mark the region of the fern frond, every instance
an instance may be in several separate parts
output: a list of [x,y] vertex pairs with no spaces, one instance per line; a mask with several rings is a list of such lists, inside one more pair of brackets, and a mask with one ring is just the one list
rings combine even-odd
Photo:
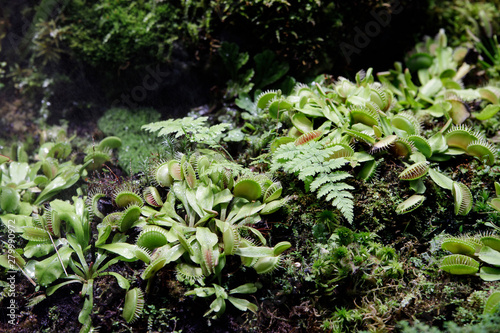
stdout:
[[151,132],[159,132],[157,136],[165,136],[172,135],[176,138],[186,135],[192,143],[198,143],[212,145],[216,144],[221,140],[223,132],[230,127],[230,124],[226,124],[224,123],[211,126],[207,124],[208,117],[200,117],[198,118],[188,117],[177,119],[173,119],[147,124],[142,126],[142,129]]
[[346,171],[338,170],[347,164],[348,160],[344,158],[331,158],[335,151],[344,148],[340,146],[325,147],[321,141],[311,141],[305,144],[296,146],[293,142],[291,143],[280,145],[273,154],[269,171],[274,172],[281,169],[288,173],[295,174],[299,180],[304,181],[307,191],[317,192],[318,198],[324,198],[337,208],[349,222],[353,222],[353,210],[354,204],[352,195],[349,191],[355,188],[341,181],[352,176]]
[[248,170],[241,165],[235,162],[230,161],[221,155],[216,155],[209,166],[204,170],[204,174],[220,173],[229,170],[234,178],[241,174]]
[[151,132],[158,132],[159,130],[158,136],[166,136],[170,134],[175,133],[175,137],[178,138],[190,132],[197,132],[201,128],[206,126],[206,122],[208,119],[208,117],[200,117],[195,119],[192,117],[183,117],[185,118],[174,119],[170,119],[163,121],[156,122],[148,124],[142,126],[142,129]]
[[[338,208],[345,218],[351,223],[352,223],[354,216],[354,202],[352,199],[352,194],[346,191],[343,191],[339,193],[335,193],[335,198],[332,203],[334,207]],[[331,193],[329,196],[332,195]]]

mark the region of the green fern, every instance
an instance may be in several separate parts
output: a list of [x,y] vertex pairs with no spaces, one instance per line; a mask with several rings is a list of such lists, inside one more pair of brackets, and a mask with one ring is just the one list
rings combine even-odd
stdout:
[[353,220],[353,206],[354,208],[353,196],[349,191],[355,189],[351,186],[341,181],[352,176],[345,171],[337,170],[349,162],[344,158],[339,158],[329,159],[332,154],[342,147],[324,147],[321,142],[312,141],[302,145],[296,146],[293,142],[279,146],[276,150],[272,157],[270,171],[274,172],[282,168],[285,172],[295,174],[299,180],[303,180],[307,191],[317,192],[318,199],[325,197],[325,201],[331,201],[332,205],[337,208],[351,224]]
[[201,150],[205,155],[211,157],[211,162],[209,166],[204,171],[203,175],[209,175],[213,173],[217,173],[219,174],[225,172],[229,172],[233,178],[251,171],[250,170],[235,162],[231,161],[226,158],[220,153],[208,150]]
[[208,117],[200,117],[198,118],[188,117],[177,119],[171,119],[152,123],[142,126],[142,129],[151,132],[155,132],[159,131],[158,136],[163,136],[174,135],[175,138],[179,138],[186,135],[190,142],[195,143],[206,144],[210,146],[218,146],[222,136],[222,134],[231,124],[219,124],[209,127],[207,123]]

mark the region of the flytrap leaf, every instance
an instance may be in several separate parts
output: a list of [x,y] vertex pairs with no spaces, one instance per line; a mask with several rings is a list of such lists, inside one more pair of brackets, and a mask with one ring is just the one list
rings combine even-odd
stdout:
[[484,307],[483,314],[492,314],[498,311],[498,309],[500,302],[500,291],[494,291],[488,298]]
[[453,254],[457,254],[472,255],[476,252],[476,245],[464,239],[456,237],[447,237],[449,238],[445,238],[442,242],[441,249],[449,251],[453,253]]
[[128,322],[126,323],[131,323],[138,319],[141,315],[144,307],[144,294],[140,288],[133,288],[126,293],[124,304],[122,317]]
[[233,193],[235,197],[241,197],[246,199],[250,201],[254,201],[262,196],[262,188],[259,182],[253,179],[247,178],[248,179],[243,179],[236,182],[233,189]]
[[468,187],[461,183],[457,182],[453,182],[452,193],[454,197],[455,207],[455,214],[464,216],[468,214],[472,208],[473,204],[473,199],[472,194]]
[[279,91],[269,90],[264,92],[263,92],[257,97],[256,102],[257,107],[261,109],[265,109],[273,98],[277,97],[280,93]]
[[440,269],[441,269],[451,274],[458,275],[463,275],[474,274],[478,272],[479,268],[479,262],[472,258],[465,255],[459,254],[454,254],[446,256],[442,259],[440,265]]
[[414,164],[408,167],[402,172],[400,173],[399,178],[403,180],[413,180],[418,179],[426,175],[429,169],[428,163],[427,161],[423,161]]
[[488,235],[490,236],[485,236],[480,238],[481,243],[493,249],[493,250],[500,251],[500,237],[496,235]]
[[480,160],[484,160],[488,165],[493,165],[495,160],[495,151],[496,151],[495,147],[484,139],[480,139],[472,142],[467,146],[466,150],[468,154],[478,157]]
[[482,280],[487,281],[496,281],[500,280],[500,268],[497,268],[485,266],[480,269],[479,275]]
[[416,209],[421,206],[424,201],[425,201],[426,197],[422,195],[419,195],[415,194],[400,204],[396,207],[396,213],[399,214],[404,214],[412,211]]

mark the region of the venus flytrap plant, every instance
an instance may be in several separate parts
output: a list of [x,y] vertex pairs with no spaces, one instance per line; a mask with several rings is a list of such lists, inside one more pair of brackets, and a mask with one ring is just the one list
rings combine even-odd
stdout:
[[475,274],[479,272],[479,277],[486,281],[495,281],[500,280],[500,248],[500,238],[495,235],[478,235],[474,236],[468,236],[459,238],[453,237],[445,238],[442,243],[442,248],[453,253],[444,257],[439,265],[441,269],[449,273],[459,275]]
[[[20,228],[26,226],[33,227],[31,216],[32,205],[36,206],[49,200],[60,192],[73,186],[86,171],[85,170],[90,164],[96,162],[91,158],[86,159],[83,165],[75,165],[71,159],[63,162],[71,153],[70,139],[66,139],[65,135],[61,135],[58,141],[44,143],[39,149],[37,156],[39,161],[33,164],[25,162],[14,162],[2,163],[0,166],[2,177],[0,177],[0,215],[3,221],[12,220],[16,222],[14,226],[16,232],[20,232]],[[100,143],[99,147],[115,148],[119,146],[120,142],[118,138],[111,137],[105,139]]]
[[219,317],[225,312],[226,306],[226,301],[228,301],[241,311],[245,311],[249,310],[256,313],[258,309],[257,305],[239,297],[230,296],[236,294],[246,294],[255,293],[258,288],[256,284],[252,283],[248,283],[227,291],[222,287],[216,284],[212,284],[212,287],[202,287],[196,288],[190,291],[186,292],[186,296],[209,297],[215,295],[216,299],[210,304],[210,309],[204,315],[205,317],[213,313],[214,313],[213,318]]
[[[125,248],[116,246],[120,241],[120,237],[115,237],[115,245],[103,246],[96,250],[91,242],[92,236],[90,228],[89,209],[85,205],[85,199],[73,197],[74,204],[59,200],[53,200],[47,213],[37,219],[39,227],[24,227],[22,236],[30,241],[24,249],[24,253],[30,257],[45,258],[40,260],[32,259],[25,265],[27,271],[31,278],[35,278],[39,285],[47,287],[46,296],[50,296],[60,288],[70,284],[77,283],[82,284],[81,296],[85,300],[78,319],[82,325],[81,332],[88,332],[92,326],[91,315],[93,307],[93,295],[94,281],[100,277],[109,275],[115,277],[120,287],[128,290],[130,282],[119,273],[105,271],[111,266],[120,261],[136,261],[139,257],[140,249]],[[108,247],[111,253],[117,253],[121,255],[112,259],[109,258]],[[54,247],[55,253],[51,255],[50,246]],[[59,278],[66,281],[54,284]],[[52,238],[59,237],[54,243]],[[89,256],[92,261],[88,264]],[[46,238],[50,238],[50,243]]]
[[137,288],[130,289],[127,293],[125,297],[122,317],[129,323],[131,323],[138,319],[141,315],[143,310],[145,301],[144,300],[144,295],[141,289],[136,287]]
[[500,302],[500,291],[497,290],[490,294],[490,295],[486,301],[483,311],[483,314],[492,314],[497,313]]
[[69,260],[69,266],[74,274],[69,274],[61,278],[65,281],[47,288],[46,295],[50,296],[60,288],[73,283],[82,283],[82,289],[80,294],[84,299],[84,303],[78,319],[82,326],[81,332],[86,332],[92,326],[91,315],[93,308],[94,281],[100,277],[109,275],[115,277],[120,287],[126,290],[130,287],[130,282],[120,274],[115,272],[110,272],[104,271],[117,262],[122,259],[118,257],[107,261],[108,255],[101,251],[96,252],[96,261],[88,264],[85,258],[85,253],[76,241],[70,237],[68,240],[71,248],[77,255],[78,261]]
[[[252,226],[261,220],[259,214],[270,214],[276,211],[286,203],[287,198],[281,198],[282,185],[265,175],[253,173],[240,167],[228,169],[224,166],[235,164],[221,158],[221,154],[203,153],[195,153],[191,155],[179,154],[167,161],[160,161],[150,169],[150,177],[156,186],[165,188],[160,191],[170,190],[164,198],[156,187],[147,187],[144,193],[147,205],[141,208],[141,213],[145,218],[134,224],[141,229],[135,244],[122,243],[104,244],[98,241],[98,247],[125,256],[113,245],[120,245],[137,255],[137,251],[143,251],[143,259],[147,265],[141,276],[148,281],[147,291],[156,272],[172,262],[176,264],[177,279],[189,285],[199,284],[203,286],[205,282],[216,278],[220,283],[227,256],[240,256],[243,266],[254,267],[258,274],[270,273],[279,265],[282,252],[291,246],[289,242],[281,242],[272,248],[265,246],[266,241],[261,232]],[[113,230],[110,226],[103,229],[103,223],[112,223],[111,213],[106,216],[99,227],[103,239],[108,238]],[[241,309],[248,308],[243,306],[243,300],[232,299]]]
[[[33,220],[31,216],[33,209],[32,204],[37,205],[47,200],[63,190],[72,186],[79,178],[84,166],[76,166],[69,164],[62,166],[57,172],[52,180],[47,180],[42,191],[36,186],[44,182],[47,178],[36,174],[40,169],[40,163],[31,166],[27,163],[11,162],[7,169],[6,164],[2,165],[3,169],[3,175],[0,188],[1,216],[4,223],[10,220],[15,221],[13,227],[15,232],[21,232],[23,227],[34,227]],[[37,192],[38,196],[34,199]]]
[[122,143],[120,138],[114,136],[110,136],[101,140],[97,146],[91,145],[85,150],[86,154],[84,161],[87,165],[86,168],[89,170],[99,170],[106,162],[110,162],[112,157],[111,153],[112,149],[116,149],[120,147]]

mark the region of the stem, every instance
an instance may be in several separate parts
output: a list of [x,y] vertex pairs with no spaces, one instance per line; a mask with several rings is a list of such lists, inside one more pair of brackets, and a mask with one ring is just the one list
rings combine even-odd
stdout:
[[32,285],[36,287],[36,284],[27,274],[19,265],[19,263],[18,265],[16,261],[16,265],[21,271],[25,276],[32,284]]
[[50,238],[56,252],[58,258],[65,273],[65,274],[67,278],[68,274],[64,265],[61,258],[56,245],[55,244],[51,235],[49,231],[48,234]]

